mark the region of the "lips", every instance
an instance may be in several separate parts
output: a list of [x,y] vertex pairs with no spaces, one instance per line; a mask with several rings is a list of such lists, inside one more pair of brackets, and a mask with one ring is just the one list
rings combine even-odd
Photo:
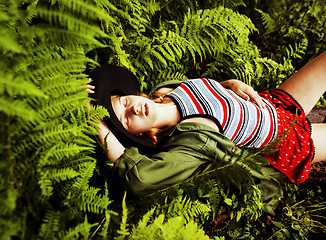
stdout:
[[148,116],[149,108],[147,103],[143,103],[145,104],[142,104],[141,109],[142,115],[147,116]]
[[149,112],[149,107],[147,103],[144,103],[143,108],[143,114],[146,116],[148,116]]

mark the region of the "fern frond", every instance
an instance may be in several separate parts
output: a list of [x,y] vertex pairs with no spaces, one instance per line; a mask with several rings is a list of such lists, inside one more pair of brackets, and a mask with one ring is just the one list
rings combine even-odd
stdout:
[[87,189],[87,187],[89,180],[93,175],[94,170],[96,166],[95,160],[94,162],[88,162],[85,164],[83,164],[79,171],[79,175],[73,185],[73,187],[80,190]]
[[0,111],[11,117],[24,119],[26,121],[34,121],[40,118],[40,115],[33,109],[31,107],[25,100],[9,100],[9,102],[7,97],[0,96]]
[[[51,41],[56,42],[63,42],[67,48],[78,45],[79,44],[85,44],[85,41],[89,48],[91,48],[95,47],[102,48],[107,47],[107,45],[99,40],[93,36],[89,34],[85,34],[79,30],[71,29],[60,29],[52,27],[40,28],[42,27],[34,28],[36,27],[31,27],[23,35],[27,37],[32,36],[51,36]],[[85,47],[86,51],[88,48]]]
[[0,111],[4,112],[7,116],[16,117],[23,119],[27,121],[33,121],[39,119],[40,115],[31,105],[31,101],[39,101],[47,99],[47,96],[35,85],[31,83],[26,81],[26,79],[20,76],[16,76],[15,78],[13,74],[6,73],[5,75],[1,74],[0,81],[0,95],[1,93],[0,102]]
[[[205,215],[211,211],[211,210],[208,206],[204,204],[199,201],[193,201],[186,197],[182,198],[181,196],[179,197],[174,199],[168,204],[168,208],[164,211],[164,215],[168,218],[172,218],[178,216],[183,216],[186,220],[187,222],[191,220],[196,218],[201,215]],[[163,209],[158,208],[157,211],[162,212]]]
[[113,203],[112,202],[109,198],[104,196],[104,197],[100,195],[99,194],[100,189],[91,187],[85,191],[80,195],[75,197],[75,201],[76,203],[82,211],[94,213],[99,214],[104,212],[104,210],[108,208],[109,204]]
[[[57,121],[48,121],[48,124],[40,123],[39,127],[34,127],[32,131],[30,131],[31,134],[20,141],[20,144],[17,148],[17,152],[21,154],[26,153],[36,148],[41,145],[49,146],[58,142],[64,143],[67,142],[73,143],[78,146],[91,147],[95,142],[95,140],[84,133],[90,133],[93,129],[94,135],[98,133],[86,123],[88,122],[83,123],[83,125],[64,123]],[[26,126],[27,130],[30,126]],[[73,159],[73,156],[70,158]]]
[[65,99],[59,98],[55,98],[41,104],[45,107],[40,110],[40,114],[41,114],[43,118],[54,118],[59,117],[61,116],[63,111],[68,111],[75,108],[80,106],[81,104],[85,102],[85,99],[83,95],[79,96],[80,95],[73,95],[69,96],[66,96]]
[[120,230],[116,231],[121,235],[115,239],[126,239],[124,238],[130,235],[128,228],[127,220],[128,216],[128,208],[126,204],[126,195],[127,193],[125,192],[122,202],[122,220],[120,226]]
[[163,214],[154,219],[153,224],[149,224],[146,228],[143,228],[143,225],[138,225],[136,229],[135,227],[129,239],[150,239],[154,238],[171,239],[210,239],[201,228],[197,224],[192,221],[186,222],[184,218],[178,217],[171,218],[164,222],[164,216]]
[[176,60],[174,54],[174,53],[170,47],[169,48],[169,44],[165,44],[157,47],[157,51],[161,53],[164,58],[169,62],[170,61],[174,62]]
[[[173,236],[172,232],[175,230],[175,238],[188,239],[197,239],[208,240],[211,238],[210,237],[206,235],[205,231],[196,223],[193,221],[191,221],[187,223],[183,226],[181,226],[175,223],[179,222],[181,223],[178,218],[174,218],[174,219],[169,220],[164,229],[163,228],[164,235],[168,238]],[[172,230],[167,230],[170,229]]]
[[48,197],[52,196],[53,192],[53,183],[49,178],[48,172],[44,172],[39,175],[38,182],[39,186],[41,190],[42,196],[40,197]]
[[91,233],[91,229],[97,225],[96,223],[91,224],[91,223],[88,222],[87,216],[85,216],[85,219],[83,223],[78,224],[71,228],[70,227],[68,231],[60,232],[59,235],[59,239],[68,240],[81,239],[79,238],[89,239],[90,233]]
[[100,37],[107,38],[108,36],[107,34],[100,30],[97,26],[90,24],[89,24],[82,20],[70,14],[64,14],[63,12],[55,10],[50,10],[43,8],[39,7],[38,6],[37,11],[38,16],[45,20],[50,21],[48,22],[52,25],[59,26],[63,26],[65,29],[79,31],[85,34],[87,34],[94,37]]
[[61,220],[60,222],[60,220],[61,212],[59,211],[48,210],[46,213],[44,219],[43,217],[43,222],[40,228],[40,237],[44,238],[45,239],[54,239],[60,227]]
[[267,33],[271,33],[275,31],[276,31],[276,23],[274,19],[270,16],[270,14],[265,12],[260,9],[255,9],[260,15],[262,21],[264,26]]
[[55,163],[59,161],[64,158],[67,158],[75,156],[79,154],[84,151],[89,151],[93,149],[92,147],[82,146],[80,146],[74,143],[57,143],[52,147],[41,157],[39,161],[39,165],[40,167],[48,164]]
[[70,168],[70,167],[74,169],[75,171],[79,171],[81,165],[85,164],[88,162],[93,162],[97,159],[95,159],[89,156],[85,155],[79,156],[81,155],[77,156],[76,156],[69,159],[65,159],[60,162],[61,163],[56,164],[56,167],[60,169],[61,168]]
[[[111,33],[110,40],[109,38],[110,42],[111,48],[114,49],[115,55],[116,60],[113,60],[118,62],[118,65],[120,65],[132,70],[132,68],[129,60],[130,54],[127,53],[125,49],[123,49],[123,42],[125,38],[123,37],[119,34],[120,30],[119,28],[111,28],[107,30],[107,31]],[[118,29],[118,34],[117,32]]]
[[[138,223],[137,228],[140,229],[146,229],[146,228],[152,219],[153,216],[156,209],[157,208],[153,208],[151,209],[146,213],[142,216],[142,218]],[[134,226],[134,229],[131,231],[133,232],[135,228]]]
[[104,21],[107,23],[113,24],[117,24],[117,19],[111,16],[108,12],[104,10],[104,6],[110,9],[112,9],[116,10],[110,2],[105,3],[105,1],[99,2],[97,3],[101,3],[101,7],[97,7],[100,5],[93,5],[89,3],[91,2],[87,2],[80,0],[55,0],[57,1],[53,1],[53,3],[58,2],[60,6],[60,8],[67,9],[68,9],[78,16],[82,16],[88,19],[95,20],[95,21],[99,20]]
[[80,73],[84,71],[85,69],[85,64],[87,63],[91,63],[92,61],[86,57],[76,58],[77,57],[72,55],[70,59],[55,59],[55,61],[45,62],[43,66],[31,71],[26,77],[30,78],[31,79],[36,79],[40,77],[44,79],[45,78],[54,76],[59,73],[63,75],[63,74],[67,73],[73,73],[75,72]]
[[44,168],[43,171],[47,171],[49,174],[49,179],[53,181],[54,182],[58,182],[67,180],[72,179],[78,176],[79,174],[77,171],[71,168],[55,169],[57,168],[51,169]]
[[14,37],[13,38],[14,34],[9,34],[7,30],[6,32],[4,28],[1,23],[0,38],[0,49],[5,53],[9,51],[11,52],[18,53],[24,53],[24,49],[18,44],[16,39]]
[[46,99],[47,97],[35,84],[28,82],[23,77],[19,76],[14,77],[12,74],[6,74],[6,76],[0,76],[0,94],[3,95],[5,94],[10,97],[15,98],[20,97],[27,98],[27,97],[40,99],[41,98]]

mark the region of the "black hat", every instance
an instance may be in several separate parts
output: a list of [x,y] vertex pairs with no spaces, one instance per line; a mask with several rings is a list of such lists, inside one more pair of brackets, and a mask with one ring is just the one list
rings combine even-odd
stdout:
[[111,96],[114,95],[124,96],[125,95],[137,95],[140,91],[139,87],[139,83],[137,79],[133,73],[128,70],[124,68],[108,64],[105,64],[95,69],[90,74],[90,78],[93,80],[90,84],[95,86],[95,93],[90,95],[94,100],[91,104],[102,106],[108,110],[110,117],[104,119],[104,121],[112,132],[124,147],[137,147],[141,151],[152,151],[156,149],[155,145],[148,140],[140,136],[136,136],[129,133],[123,126],[119,120],[116,116],[113,110],[111,103]]

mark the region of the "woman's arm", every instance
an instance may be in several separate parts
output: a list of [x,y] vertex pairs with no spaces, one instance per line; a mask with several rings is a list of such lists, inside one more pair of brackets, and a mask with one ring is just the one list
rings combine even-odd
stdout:
[[107,153],[108,158],[110,162],[114,163],[116,160],[118,158],[123,154],[125,149],[123,146],[109,129],[105,123],[101,120],[99,124],[99,129],[97,129],[98,133],[99,133],[98,137],[100,141],[102,146]]

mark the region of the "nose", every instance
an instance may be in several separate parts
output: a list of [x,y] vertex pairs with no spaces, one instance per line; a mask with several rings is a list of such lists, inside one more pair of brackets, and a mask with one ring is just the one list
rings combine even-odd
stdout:
[[136,104],[132,106],[131,109],[132,113],[136,115],[138,115],[139,114],[141,110],[139,106]]

